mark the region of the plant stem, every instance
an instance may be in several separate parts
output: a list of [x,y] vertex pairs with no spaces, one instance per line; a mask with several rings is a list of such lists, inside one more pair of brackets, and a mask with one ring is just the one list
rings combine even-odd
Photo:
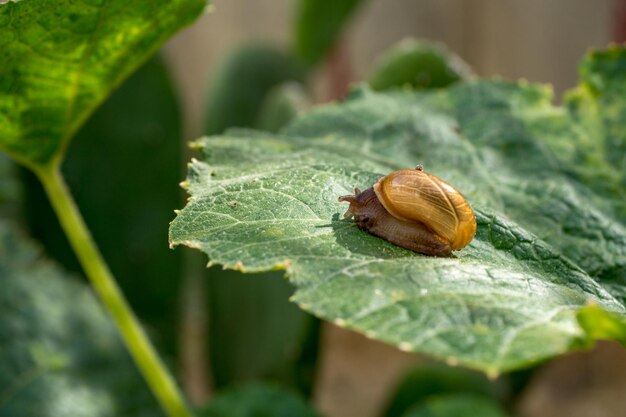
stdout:
[[162,407],[170,417],[192,417],[193,415],[187,406],[172,377],[162,362],[131,309],[103,259],[93,240],[56,164],[37,169],[36,173],[43,185],[64,230],[85,272],[105,306],[113,318],[134,360]]

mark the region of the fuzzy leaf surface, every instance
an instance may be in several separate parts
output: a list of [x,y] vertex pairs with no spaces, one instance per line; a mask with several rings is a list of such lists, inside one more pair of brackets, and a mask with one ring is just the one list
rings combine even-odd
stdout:
[[[192,198],[170,226],[170,242],[202,249],[213,262],[248,272],[283,268],[296,289],[293,299],[302,308],[318,316],[409,351],[424,353],[494,374],[524,367],[589,343],[592,334],[578,323],[577,310],[591,303],[620,317],[625,314],[626,229],[616,199],[608,198],[609,188],[596,192],[595,185],[604,176],[585,174],[571,149],[588,140],[587,129],[566,107],[555,107],[550,89],[543,86],[497,81],[460,83],[441,91],[375,93],[365,88],[355,91],[344,103],[323,107],[296,120],[280,135],[266,135],[248,131],[235,131],[196,142],[203,155],[189,166],[188,190]],[[417,163],[462,191],[474,209],[478,225],[477,235],[470,245],[449,258],[431,258],[404,250],[357,229],[351,221],[340,217],[347,208],[336,197],[351,193],[354,186],[365,189],[394,169],[414,167]],[[621,193],[618,181],[610,187]]]

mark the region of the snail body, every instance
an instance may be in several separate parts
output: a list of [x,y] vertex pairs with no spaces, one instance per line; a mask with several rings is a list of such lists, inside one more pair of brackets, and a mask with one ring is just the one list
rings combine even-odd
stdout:
[[351,203],[343,217],[353,216],[357,226],[367,232],[402,247],[431,256],[447,256],[453,251],[465,247],[474,237],[476,230],[476,222],[472,209],[460,192],[446,182],[435,176],[425,172],[419,164],[416,169],[395,171],[380,179],[371,187],[362,192],[355,188],[355,195],[340,196],[338,201]]

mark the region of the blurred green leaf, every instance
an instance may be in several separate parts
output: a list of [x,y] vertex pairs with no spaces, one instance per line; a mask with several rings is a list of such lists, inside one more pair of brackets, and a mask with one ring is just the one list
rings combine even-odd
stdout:
[[[626,83],[624,75],[626,71],[626,48],[614,46],[605,50],[590,52],[581,63],[579,67],[582,79],[580,85],[566,96],[565,104],[583,132],[573,143],[548,141],[556,150],[556,155],[567,163],[571,173],[576,179],[590,185],[606,199],[610,199],[621,217],[626,219],[626,132],[623,122],[626,118],[626,103],[623,98],[626,94]],[[626,277],[626,270],[615,271],[615,276]]]
[[277,132],[284,127],[298,115],[306,110],[311,106],[311,102],[302,85],[293,81],[289,81],[278,85],[270,90],[267,94],[260,107],[258,116],[254,127],[258,129],[270,132]]
[[301,63],[294,57],[273,46],[264,44],[246,44],[229,53],[218,69],[208,94],[206,102],[205,133],[211,134],[220,133],[230,127],[250,127],[254,126],[259,116],[260,109],[267,94],[273,87],[288,81],[303,82],[305,77],[305,70]]
[[505,417],[508,415],[499,407],[497,403],[484,397],[457,394],[455,395],[439,396],[431,398],[423,404],[417,406],[402,416],[404,417]]
[[17,203],[21,191],[19,185],[19,183],[16,179],[16,170],[14,165],[7,155],[0,153],[0,216],[15,217],[18,211]]
[[304,393],[309,393],[312,387],[312,367],[317,358],[316,348],[311,352],[306,351],[307,338],[312,331],[317,340],[317,331],[314,319],[287,301],[294,289],[285,281],[281,273],[268,273],[255,276],[245,275],[235,271],[224,271],[219,268],[213,268],[208,271],[209,279],[210,353],[212,364],[214,383],[218,388],[237,383],[265,379],[275,380],[299,389]]
[[199,411],[199,417],[319,417],[318,413],[299,396],[292,392],[276,386],[268,385],[250,385],[243,387],[227,390],[219,394],[211,401],[207,407]]
[[461,368],[454,368],[436,364],[423,364],[411,371],[401,382],[395,390],[390,402],[383,416],[388,417],[402,417],[406,411],[416,404],[424,402],[433,396],[438,396],[452,394],[458,395],[462,394],[485,398],[494,401],[503,397],[505,388],[498,381],[490,381],[482,374]]
[[[174,209],[180,204],[181,195],[177,185],[182,167],[181,126],[178,107],[168,73],[160,60],[152,59],[131,76],[93,115],[78,133],[68,152],[63,168],[64,175],[86,220],[104,256],[135,311],[147,325],[154,339],[171,354],[176,349],[178,301],[182,253],[171,252],[166,245],[167,229],[162,226],[170,222]],[[63,233],[37,178],[23,169],[24,193],[23,211],[32,235],[44,244],[52,256],[66,267],[78,273],[83,272]],[[140,159],[142,168],[137,170]]]
[[80,284],[44,258],[38,248],[22,236],[11,223],[0,217],[0,314],[2,318],[0,322],[0,415],[8,417],[54,417],[61,416],[84,417],[113,417],[124,416],[143,417],[162,416],[161,412],[127,353],[111,321],[87,287]]
[[337,41],[349,19],[364,1],[360,0],[298,0],[296,9],[295,33],[294,37],[296,54],[305,62],[310,65],[314,65],[322,61]]
[[623,122],[626,118],[626,104],[623,99],[626,94],[626,84],[623,79],[626,71],[626,49],[615,45],[603,51],[597,51],[589,54],[579,67],[584,83],[581,87],[588,95],[588,101],[595,102],[596,110],[593,115],[597,117],[595,126],[599,129],[598,136],[605,138],[602,142],[605,147],[605,157],[622,175],[622,184],[626,184],[626,129],[624,129]]
[[129,75],[175,32],[195,19],[206,7],[206,0],[149,1],[145,0],[113,0],[105,2],[58,0],[52,5],[43,0],[30,0],[0,4],[0,46],[3,56],[0,66],[0,148],[30,168],[40,167],[61,159],[66,146],[83,123],[108,94]]
[[[495,374],[529,366],[588,344],[591,335],[577,323],[577,310],[590,303],[624,317],[625,311],[626,228],[615,202],[579,181],[564,155],[556,155],[559,141],[571,146],[588,139],[583,128],[564,107],[554,107],[550,89],[522,82],[484,81],[456,84],[447,89],[425,92],[396,91],[382,94],[361,88],[343,103],[323,107],[293,122],[280,136],[241,130],[196,142],[203,155],[191,164],[188,182],[191,199],[170,226],[170,242],[203,250],[214,263],[249,272],[284,268],[297,290],[293,298],[305,311],[410,351],[419,352]],[[429,171],[461,189],[476,212],[478,227],[476,238],[468,247],[448,258],[432,258],[410,252],[358,230],[352,221],[340,219],[347,206],[336,201],[338,196],[350,193],[353,187],[367,188],[389,171],[422,162]]]
[[368,83],[371,88],[378,91],[410,86],[416,89],[442,88],[461,80],[467,80],[473,76],[472,72],[468,65],[459,57],[440,44],[432,42],[407,38],[393,46],[381,56],[377,60],[375,68],[369,78]]
[[623,316],[613,313],[605,311],[598,307],[593,306],[587,306],[579,310],[577,315],[579,323],[586,331],[592,339],[601,339],[618,341],[626,348],[626,320]]

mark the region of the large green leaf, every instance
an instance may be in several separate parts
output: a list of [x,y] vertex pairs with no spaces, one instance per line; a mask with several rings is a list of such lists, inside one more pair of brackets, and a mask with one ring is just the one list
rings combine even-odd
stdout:
[[[615,198],[608,198],[609,190],[595,191],[594,183],[604,176],[586,175],[571,149],[589,141],[585,127],[564,108],[552,106],[551,89],[522,82],[479,81],[457,84],[445,90],[418,93],[402,91],[381,94],[360,88],[343,103],[324,107],[297,120],[280,135],[265,135],[247,131],[233,131],[224,136],[202,139],[196,143],[203,156],[191,164],[188,182],[191,199],[169,228],[171,242],[201,249],[216,263],[250,272],[284,268],[297,289],[293,300],[308,312],[410,351],[425,353],[495,374],[530,365],[588,343],[590,336],[579,324],[575,313],[590,302],[621,316],[625,314],[626,229]],[[455,185],[474,207],[478,225],[476,237],[468,247],[449,258],[433,258],[415,254],[358,230],[350,220],[340,219],[347,206],[336,201],[354,187],[367,188],[381,176],[395,169],[424,163],[427,170]]]
[[0,5],[0,136],[0,148],[29,167],[39,167],[61,157],[64,149],[77,130],[101,101],[167,39],[175,32],[195,19],[206,6],[206,0],[145,0],[73,1],[24,0]]
[[71,416],[75,417],[162,416],[159,407],[129,357],[111,320],[96,301],[90,289],[67,276],[57,267],[42,257],[41,252],[27,240],[5,218],[0,221],[0,322],[0,415],[8,417],[44,417]]
[[[77,134],[70,146],[63,167],[63,173],[80,209],[112,271],[136,312],[160,347],[166,347],[169,354],[175,350],[177,337],[178,311],[177,305],[182,253],[174,254],[163,245],[168,231],[160,225],[167,224],[173,210],[180,202],[181,195],[177,187],[163,187],[163,184],[175,184],[179,181],[182,162],[180,141],[181,129],[179,111],[167,70],[160,59],[151,59],[135,73],[98,108]],[[24,168],[22,174],[24,186],[22,209],[32,236],[44,245],[51,256],[76,273],[83,272],[61,229],[57,219],[36,177]],[[139,159],[143,169],[137,169]]]

